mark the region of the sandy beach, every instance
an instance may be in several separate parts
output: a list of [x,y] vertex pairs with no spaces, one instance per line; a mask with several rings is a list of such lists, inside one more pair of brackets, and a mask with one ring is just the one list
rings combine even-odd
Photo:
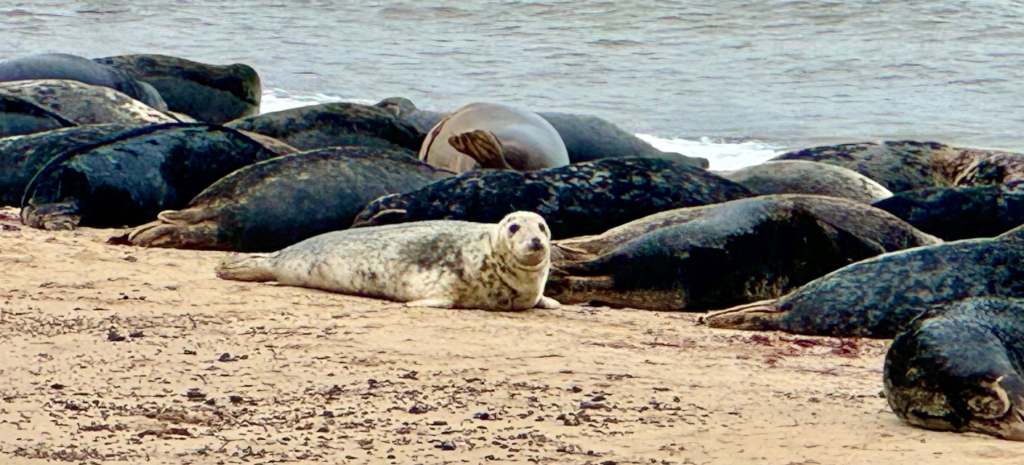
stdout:
[[133,248],[105,243],[120,230],[37,231],[18,224],[16,209],[0,209],[0,462],[7,464],[66,463],[370,463],[719,464],[1020,463],[1024,445],[978,435],[932,432],[904,426],[889,410],[881,393],[881,369],[887,342],[721,331],[696,325],[699,315],[571,306],[518,313],[404,308],[398,304],[296,288],[218,280],[212,270],[225,253]]

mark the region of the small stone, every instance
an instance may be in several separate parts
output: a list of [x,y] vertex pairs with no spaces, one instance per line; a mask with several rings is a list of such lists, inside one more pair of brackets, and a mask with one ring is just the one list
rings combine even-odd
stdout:
[[409,408],[408,413],[413,414],[422,414],[426,413],[431,409],[426,405],[421,403],[417,403]]
[[191,388],[186,392],[185,396],[191,400],[200,400],[204,399],[208,396],[198,388]]
[[122,335],[115,329],[112,328],[108,330],[107,337],[108,341],[115,342],[121,342],[126,340],[126,337]]
[[55,383],[51,385],[50,388],[56,390],[61,390],[65,388],[66,386],[62,384],[58,383]]
[[456,450],[456,446],[454,442],[450,441],[444,441],[434,447],[445,451],[451,451]]

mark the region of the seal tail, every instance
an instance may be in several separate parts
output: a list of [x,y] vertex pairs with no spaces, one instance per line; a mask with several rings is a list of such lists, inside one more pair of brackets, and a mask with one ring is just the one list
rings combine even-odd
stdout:
[[276,276],[273,271],[273,259],[277,253],[268,253],[266,254],[256,254],[242,255],[229,257],[220,263],[216,269],[216,273],[219,278],[229,280],[261,282],[272,281],[276,280]]
[[137,227],[128,234],[128,242],[136,246],[153,247],[215,250],[231,248],[226,244],[221,243],[217,240],[219,226],[214,221],[206,221],[211,217],[207,209],[191,208],[179,211],[170,210],[159,213],[157,220]]
[[779,303],[779,299],[769,299],[736,306],[723,310],[709,313],[698,322],[714,328],[765,331],[781,329],[781,319],[785,314]]

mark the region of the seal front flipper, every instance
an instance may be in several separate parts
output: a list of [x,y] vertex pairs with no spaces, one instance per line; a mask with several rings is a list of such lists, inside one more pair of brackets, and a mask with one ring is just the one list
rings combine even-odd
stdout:
[[133,245],[145,247],[186,248],[205,249],[230,249],[229,245],[218,242],[218,224],[212,219],[213,215],[211,209],[191,208],[179,211],[169,210],[160,213],[157,220],[137,227],[129,233],[127,239]]
[[717,328],[763,331],[780,329],[780,320],[786,313],[778,306],[778,299],[770,299],[741,305],[715,312],[711,312],[706,316],[701,318],[700,322],[710,327]]
[[454,301],[447,298],[428,298],[424,299],[407,302],[405,304],[406,307],[419,307],[442,308],[454,308]]
[[492,132],[483,130],[475,130],[454,135],[448,139],[449,144],[458,151],[476,161],[482,168],[514,170],[505,157],[505,152],[502,144]]
[[539,300],[535,306],[535,308],[548,309],[556,309],[561,307],[561,303],[556,300],[545,296],[541,296]]
[[23,207],[21,211],[21,217],[22,223],[28,226],[40,229],[49,230],[69,230],[73,229],[79,225],[81,218],[81,214],[78,202],[74,200],[68,200],[63,202],[38,205],[28,204]]

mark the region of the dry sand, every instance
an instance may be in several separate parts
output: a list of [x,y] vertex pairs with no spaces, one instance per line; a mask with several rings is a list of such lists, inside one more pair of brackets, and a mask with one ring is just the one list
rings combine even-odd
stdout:
[[274,285],[217,280],[212,271],[224,253],[132,248],[104,244],[116,230],[39,231],[18,225],[13,208],[0,213],[0,463],[395,463],[696,464],[1023,463],[1024,445],[977,435],[923,431],[901,424],[880,396],[885,342],[722,331],[696,326],[697,315],[580,307],[518,313],[404,308],[397,304]]

